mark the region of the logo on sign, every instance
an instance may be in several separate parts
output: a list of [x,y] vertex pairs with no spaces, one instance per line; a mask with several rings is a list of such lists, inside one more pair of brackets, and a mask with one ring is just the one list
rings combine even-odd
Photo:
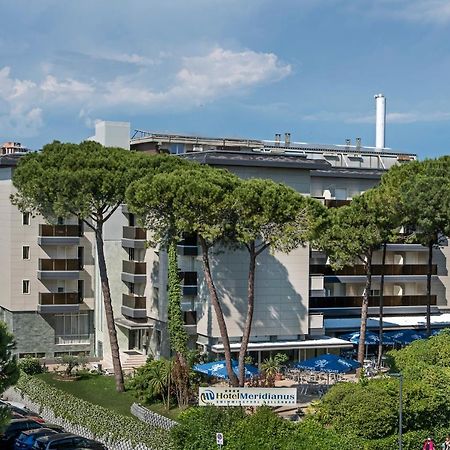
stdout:
[[224,442],[223,435],[222,433],[216,433],[216,439],[217,445],[223,445]]
[[204,390],[200,395],[202,402],[206,403],[213,402],[215,399],[215,393],[211,390]]

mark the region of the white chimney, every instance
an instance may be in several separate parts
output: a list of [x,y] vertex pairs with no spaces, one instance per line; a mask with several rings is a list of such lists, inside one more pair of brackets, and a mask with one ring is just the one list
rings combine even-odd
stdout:
[[378,94],[374,96],[376,104],[376,141],[375,146],[377,150],[381,150],[381,149],[385,148],[385,131],[386,109],[386,100],[383,94]]

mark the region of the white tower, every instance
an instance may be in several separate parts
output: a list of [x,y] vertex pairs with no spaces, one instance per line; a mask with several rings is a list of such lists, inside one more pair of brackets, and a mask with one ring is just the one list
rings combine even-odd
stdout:
[[385,131],[386,109],[386,99],[383,94],[378,94],[374,96],[376,104],[376,141],[375,146],[377,150],[381,150],[381,149],[385,148]]

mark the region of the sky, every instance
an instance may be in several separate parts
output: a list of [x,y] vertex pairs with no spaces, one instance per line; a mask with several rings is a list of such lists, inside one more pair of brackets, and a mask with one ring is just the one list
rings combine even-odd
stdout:
[[343,144],[347,138],[361,137],[363,145],[373,146],[375,142],[375,94],[382,93],[387,97],[386,146],[396,150],[416,153],[422,158],[450,154],[450,0],[127,0],[0,0],[0,142],[13,140],[35,150],[54,140],[78,142],[92,135],[96,120],[130,121],[131,129],[207,136],[273,139],[275,133],[290,132],[293,141],[317,143]]

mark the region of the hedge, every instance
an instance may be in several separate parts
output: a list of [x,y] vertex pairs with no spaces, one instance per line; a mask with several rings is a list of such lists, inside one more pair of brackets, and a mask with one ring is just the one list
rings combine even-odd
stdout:
[[108,438],[119,441],[129,441],[135,445],[141,443],[155,450],[169,450],[173,448],[169,433],[165,430],[157,428],[132,418],[123,416],[98,405],[94,405],[84,400],[78,398],[49,385],[44,381],[23,373],[15,387],[25,394],[34,402],[51,410],[55,416],[60,417],[70,422],[84,427],[100,438]]

